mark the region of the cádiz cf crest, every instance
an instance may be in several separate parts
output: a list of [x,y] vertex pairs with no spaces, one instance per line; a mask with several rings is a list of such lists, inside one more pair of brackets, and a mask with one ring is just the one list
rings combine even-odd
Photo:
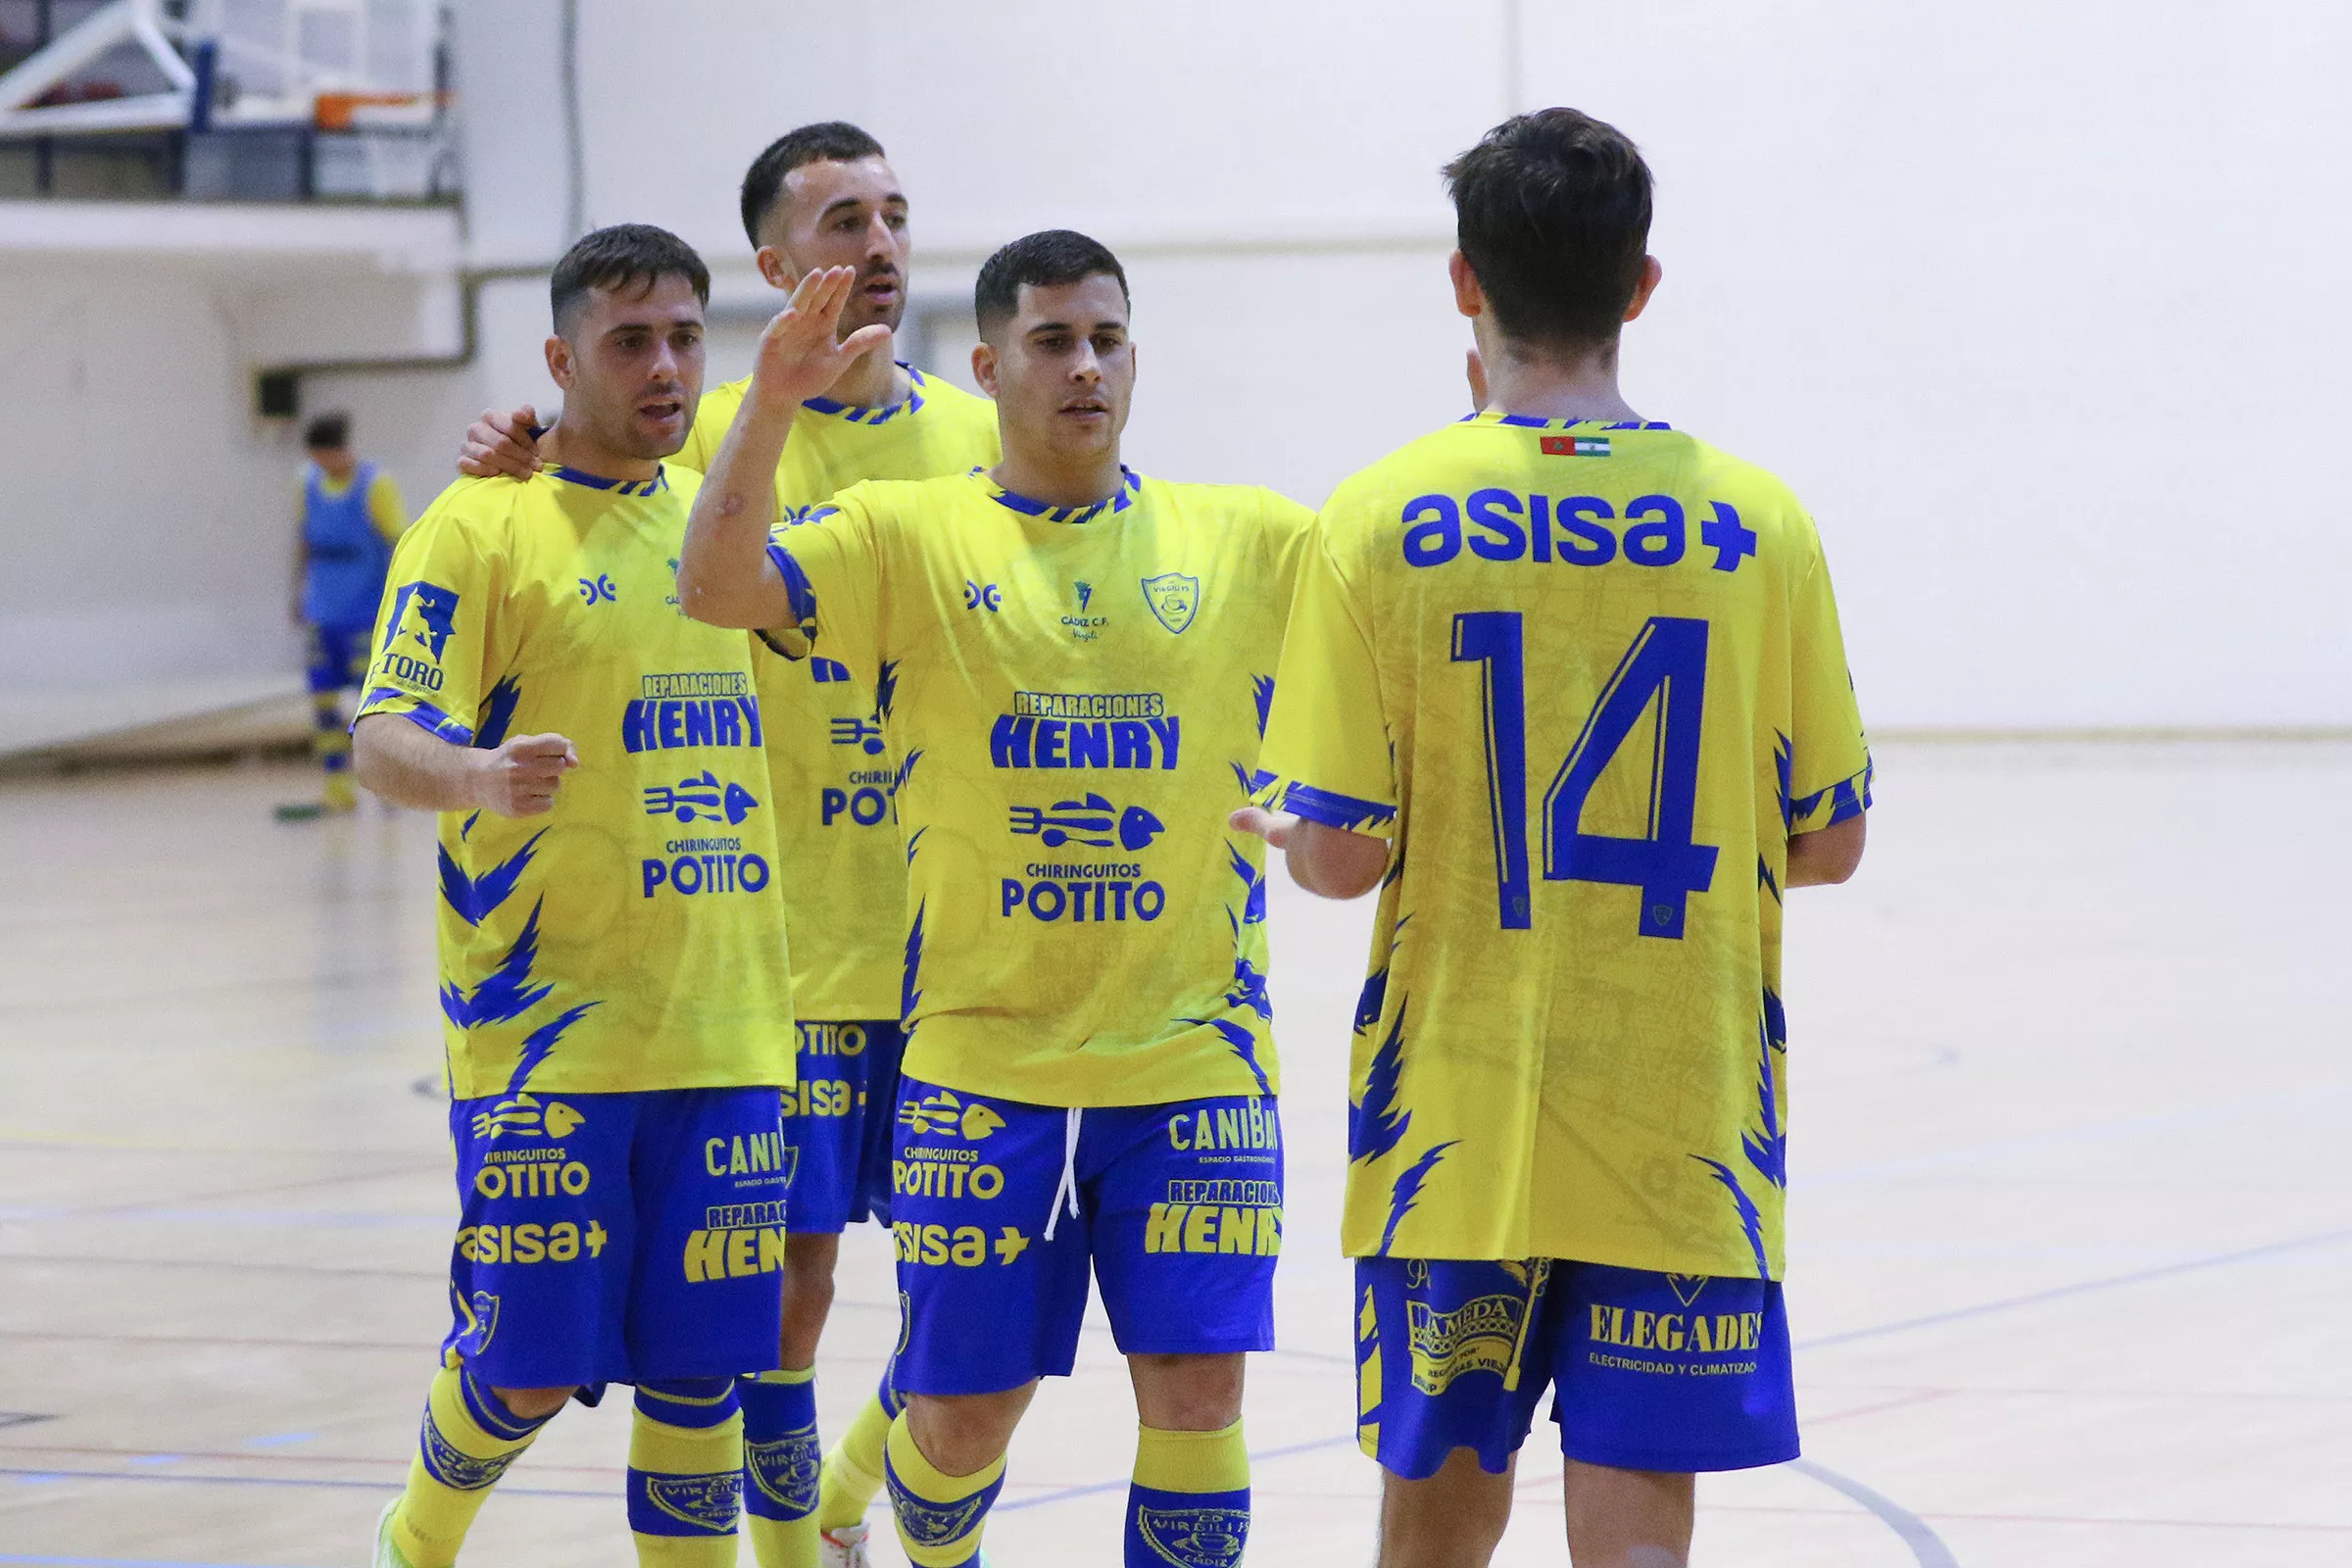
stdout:
[[1200,584],[1197,576],[1171,572],[1140,580],[1149,607],[1160,623],[1173,633],[1183,633],[1194,620],[1200,599]]
[[1139,1507],[1137,1513],[1138,1530],[1149,1546],[1161,1558],[1179,1568],[1226,1568],[1241,1561],[1250,1518],[1246,1510],[1215,1507],[1168,1509]]

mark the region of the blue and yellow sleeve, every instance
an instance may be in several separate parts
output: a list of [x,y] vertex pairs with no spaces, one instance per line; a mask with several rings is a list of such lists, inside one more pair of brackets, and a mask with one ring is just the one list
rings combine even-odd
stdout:
[[827,504],[782,519],[772,528],[767,552],[783,580],[791,618],[783,625],[762,629],[760,637],[784,658],[799,660],[814,652],[847,665],[862,681],[872,682],[879,667],[880,566],[873,520],[858,485]]
[[1796,583],[1791,602],[1791,729],[1785,808],[1790,835],[1820,830],[1862,814],[1871,805],[1872,764],[1849,670],[1828,567],[1816,543]]
[[[504,573],[504,556],[485,547],[476,530],[445,495],[402,538],[394,553],[357,720],[378,712],[404,715],[439,739],[461,746],[473,744],[476,718],[493,670],[504,665],[495,645],[502,620],[495,606]],[[462,481],[462,487],[495,484],[514,489],[507,481]]]
[[1362,609],[1333,557],[1327,532],[1317,527],[1304,542],[1253,798],[1257,805],[1351,832],[1386,839],[1394,832],[1398,798],[1372,640]]

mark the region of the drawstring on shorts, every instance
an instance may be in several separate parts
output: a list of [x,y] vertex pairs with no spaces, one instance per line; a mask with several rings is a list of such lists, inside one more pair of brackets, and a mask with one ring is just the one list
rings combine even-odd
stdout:
[[1076,1106],[1065,1110],[1065,1145],[1063,1165],[1043,1233],[1043,1240],[1050,1242],[1054,1240],[1066,1192],[1068,1214],[1074,1218],[1080,1217],[1077,1178],[1075,1168],[1083,1112]]

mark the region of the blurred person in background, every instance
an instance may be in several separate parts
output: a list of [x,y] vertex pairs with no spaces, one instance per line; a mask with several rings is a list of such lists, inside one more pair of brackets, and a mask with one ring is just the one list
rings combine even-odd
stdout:
[[307,680],[315,711],[314,751],[324,776],[320,801],[280,805],[274,813],[279,820],[307,820],[354,809],[357,795],[350,771],[350,743],[342,710],[342,693],[359,688],[393,549],[409,520],[393,476],[358,456],[350,444],[350,416],[334,412],[312,419],[304,441],[310,461],[304,475],[293,579],[292,618],[308,632]]

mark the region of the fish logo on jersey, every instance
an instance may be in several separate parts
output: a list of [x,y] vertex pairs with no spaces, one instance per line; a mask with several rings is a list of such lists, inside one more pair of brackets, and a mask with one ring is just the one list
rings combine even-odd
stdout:
[[460,597],[454,590],[417,579],[401,586],[396,592],[388,644],[407,638],[424,648],[429,658],[437,662],[454,631],[454,619]]
[[1177,1568],[1224,1568],[1241,1560],[1249,1530],[1250,1514],[1246,1510],[1212,1507],[1168,1509],[1138,1507],[1136,1521],[1140,1535],[1154,1553]]
[[733,782],[722,785],[711,770],[707,769],[698,777],[688,777],[673,786],[649,786],[644,789],[645,808],[648,815],[673,815],[679,822],[692,822],[699,817],[715,821],[723,814],[728,825],[739,825],[758,803],[747,789]]
[[1047,848],[1059,848],[1068,843],[1106,849],[1114,846],[1133,852],[1147,848],[1165,829],[1162,821],[1142,807],[1130,807],[1119,812],[1108,799],[1091,791],[1083,800],[1056,801],[1049,809],[1027,805],[1010,807],[1010,832],[1022,836],[1039,836]]
[[525,1092],[496,1104],[488,1111],[475,1113],[472,1124],[475,1138],[495,1142],[502,1137],[525,1137],[544,1136],[560,1142],[585,1122],[585,1116],[563,1102],[550,1102],[543,1105],[537,1098]]
[[1172,633],[1182,634],[1194,620],[1200,602],[1200,585],[1198,576],[1170,572],[1140,580],[1149,607],[1162,625]]
[[967,1141],[979,1142],[1006,1124],[991,1106],[979,1102],[963,1103],[952,1091],[942,1090],[921,1101],[902,1103],[897,1119],[917,1137],[958,1136]]

